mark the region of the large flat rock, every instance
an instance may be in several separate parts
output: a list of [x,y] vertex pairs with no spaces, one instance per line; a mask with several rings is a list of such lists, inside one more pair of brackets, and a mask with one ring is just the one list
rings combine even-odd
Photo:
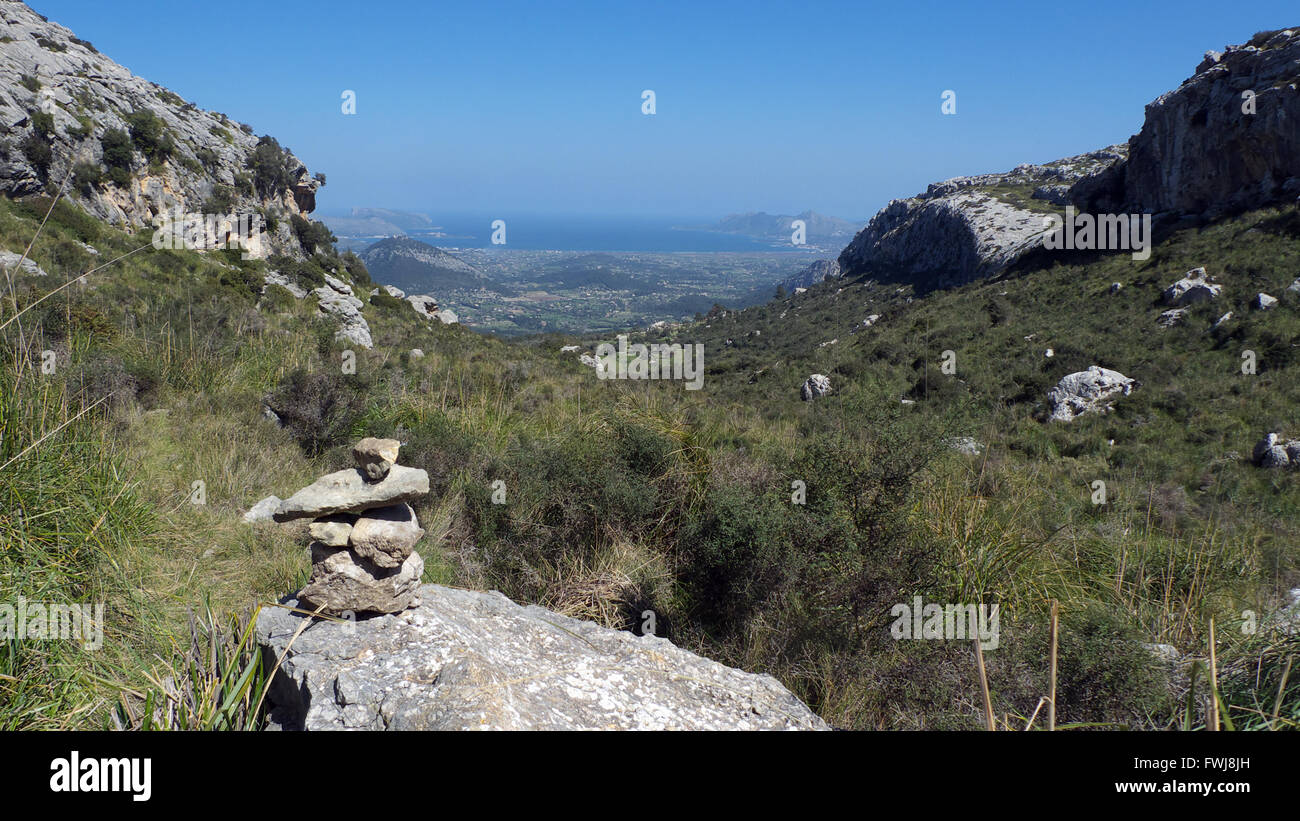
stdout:
[[[537,606],[520,607],[502,595],[424,584],[419,606],[401,613],[348,622],[314,621],[292,644],[272,685],[272,726],[282,729],[505,730],[651,729],[740,730],[777,729],[828,729],[824,722],[772,677],[739,671],[681,649],[662,638],[636,635],[565,617]],[[268,665],[273,665],[307,617],[279,607],[263,608],[256,629]]]
[[428,493],[430,487],[426,470],[394,465],[382,481],[372,483],[360,469],[350,468],[325,475],[312,484],[300,490],[281,503],[274,514],[274,519],[279,522],[346,512],[358,513],[370,508],[381,507],[414,500]]

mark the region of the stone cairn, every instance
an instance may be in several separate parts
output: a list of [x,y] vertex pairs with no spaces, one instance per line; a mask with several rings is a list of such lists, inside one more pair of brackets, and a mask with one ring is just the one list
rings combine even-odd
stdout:
[[300,607],[332,616],[367,613],[396,613],[419,604],[418,595],[424,562],[413,548],[424,534],[409,503],[429,493],[429,480],[425,470],[396,465],[400,443],[392,439],[363,438],[351,451],[357,466],[324,476],[280,503],[272,516],[277,523],[310,517],[312,572],[308,585],[297,595]]

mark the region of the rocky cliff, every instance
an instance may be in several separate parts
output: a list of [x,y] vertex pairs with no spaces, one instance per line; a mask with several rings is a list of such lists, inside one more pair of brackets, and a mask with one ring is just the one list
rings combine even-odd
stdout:
[[150,224],[156,216],[178,207],[185,212],[254,213],[262,215],[266,231],[251,250],[254,257],[276,252],[298,253],[301,247],[292,226],[292,217],[304,217],[315,208],[315,194],[322,181],[312,177],[304,164],[272,139],[255,137],[252,129],[219,113],[202,110],[162,87],[136,76],[60,25],[49,21],[20,2],[0,2],[0,193],[21,196],[55,191],[66,179],[65,194],[95,217],[135,229]]
[[1300,34],[1300,28],[1260,33],[1248,44],[1208,53],[1191,78],[1147,106],[1142,130],[1125,144],[1044,165],[1022,165],[1007,173],[958,178],[931,185],[923,195],[889,202],[840,254],[839,263],[846,275],[865,275],[911,283],[920,288],[948,287],[999,273],[1042,244],[1045,213],[1060,213],[1067,204],[1089,213],[1146,213],[1167,217],[1193,215],[1209,219],[1298,197],[1300,188]]
[[1300,193],[1300,32],[1299,28],[1259,33],[1248,45],[1228,46],[1224,52],[1208,52],[1193,74],[1176,89],[1161,96],[1147,106],[1142,130],[1129,141],[1129,158],[1098,177],[1077,184],[1070,197],[1088,209],[1110,212],[1129,211],[1215,217],[1284,200],[1294,200]]
[[809,288],[821,283],[827,279],[835,279],[842,275],[837,261],[832,259],[821,259],[813,262],[790,278],[782,281],[780,285],[788,291],[792,291],[797,288]]
[[948,287],[1000,272],[1042,242],[1045,214],[1059,213],[1073,184],[1097,175],[1126,156],[1125,146],[1115,146],[1043,165],[1023,164],[1006,173],[960,177],[929,185],[926,192],[910,198],[895,200],[882,209],[840,254],[838,262],[845,276],[863,274],[912,283],[919,288]]

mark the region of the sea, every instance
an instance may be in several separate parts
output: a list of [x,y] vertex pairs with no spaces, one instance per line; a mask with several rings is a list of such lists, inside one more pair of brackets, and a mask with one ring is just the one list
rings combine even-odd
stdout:
[[[707,224],[709,219],[602,216],[567,216],[524,214],[441,216],[430,214],[436,229],[432,231],[407,229],[408,236],[444,249],[501,247],[520,250],[590,251],[640,253],[709,252],[783,252],[806,254],[821,251],[812,243],[802,246],[692,227]],[[340,246],[358,250],[379,239],[375,237],[340,237]],[[495,220],[504,221],[504,245],[493,242]],[[837,253],[843,243],[828,243]]]

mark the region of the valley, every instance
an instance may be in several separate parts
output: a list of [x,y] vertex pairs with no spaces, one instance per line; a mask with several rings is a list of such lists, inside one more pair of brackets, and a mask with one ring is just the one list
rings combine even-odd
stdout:
[[[714,223],[647,220],[634,244],[626,220],[509,220],[508,246],[452,223],[394,209],[358,208],[331,223],[312,217],[327,180],[274,138],[139,77],[23,3],[0,3],[0,723],[2,730],[537,729],[1148,731],[1300,730],[1300,338],[1300,29],[1271,29],[1204,57],[1182,83],[1135,112],[1142,126],[1127,142],[896,192],[865,225],[803,212],[821,237],[807,248],[779,248],[784,216],[749,211]],[[155,215],[254,214],[266,229],[248,254],[204,228],[194,244],[155,245]],[[10,602],[100,614],[95,648],[17,630]],[[1046,230],[1061,212],[1138,228],[1129,242],[1056,242]],[[662,120],[598,119],[603,129],[661,127],[640,149],[679,139],[670,93],[662,94]],[[1256,114],[1238,114],[1242,77],[1258,85]]]

